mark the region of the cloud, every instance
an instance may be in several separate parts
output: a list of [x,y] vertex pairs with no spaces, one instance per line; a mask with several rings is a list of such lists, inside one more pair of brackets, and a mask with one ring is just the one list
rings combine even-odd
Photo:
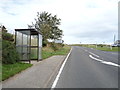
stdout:
[[[14,29],[17,28],[27,28],[27,24],[31,24],[34,20],[35,17],[36,19],[37,12],[41,12],[46,11],[50,13],[52,13],[52,15],[56,15],[62,20],[60,28],[62,29],[64,33],[64,37],[63,38],[66,44],[67,43],[79,43],[80,41],[88,43],[94,43],[94,41],[98,41],[100,44],[103,40],[103,38],[107,37],[107,39],[105,39],[106,43],[111,43],[113,42],[112,38],[115,33],[117,37],[118,27],[118,1],[116,0],[1,0],[0,7],[0,23],[2,23],[9,29],[13,32]],[[93,35],[91,37],[91,34],[95,34]]]

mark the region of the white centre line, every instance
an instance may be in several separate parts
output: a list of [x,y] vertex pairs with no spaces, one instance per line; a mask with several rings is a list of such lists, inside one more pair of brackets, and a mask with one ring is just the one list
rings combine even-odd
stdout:
[[89,51],[85,49],[85,51],[97,57],[99,57],[99,56],[91,52],[89,52]]
[[89,55],[89,57],[97,61],[102,62],[102,60],[96,58],[91,55]]
[[87,52],[88,52],[88,50],[84,50]]
[[71,52],[72,50],[72,46],[71,49],[63,63],[59,71],[57,77],[56,75],[56,79],[55,79],[51,88],[51,90],[53,90],[56,86],[60,76],[65,65]]
[[99,57],[99,56],[91,52],[88,52],[91,54],[97,57]]
[[88,56],[91,58],[104,64],[110,65],[118,67],[120,67],[120,65],[117,64],[112,62],[109,62],[99,59],[96,58],[91,55]]

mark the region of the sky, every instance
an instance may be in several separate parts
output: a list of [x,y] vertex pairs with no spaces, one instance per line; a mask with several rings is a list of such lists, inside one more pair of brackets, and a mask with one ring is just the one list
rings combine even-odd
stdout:
[[63,30],[63,33],[64,35],[62,39],[63,39],[65,44],[97,44],[95,43],[100,44],[98,43],[104,44],[102,43],[108,44],[112,44],[114,40],[114,34],[116,38],[115,37],[116,41],[118,37],[118,1],[120,0],[0,0],[0,24],[5,25],[5,26],[9,31],[10,33],[14,34],[14,29],[17,29],[28,28],[28,24],[30,24],[35,21],[34,18],[36,18],[37,12],[41,12],[45,11],[50,13],[53,15],[57,15],[57,17],[61,19],[61,25],[58,27]]

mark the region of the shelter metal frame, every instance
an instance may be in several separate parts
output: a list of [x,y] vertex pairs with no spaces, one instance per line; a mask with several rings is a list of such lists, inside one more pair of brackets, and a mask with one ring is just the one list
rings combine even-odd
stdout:
[[[40,32],[35,29],[15,29],[15,40],[16,48],[20,56],[20,61],[29,61],[30,64],[31,60],[35,60],[39,61],[43,59],[42,58],[41,54],[42,50],[41,51],[42,47],[42,36]],[[38,55],[34,58],[30,57],[32,56],[33,49],[35,51],[36,48],[37,50],[37,51],[35,55],[37,54]],[[34,43],[31,42],[36,40],[36,43],[32,42]],[[35,38],[37,39],[34,39]],[[34,44],[36,45],[33,45]]]

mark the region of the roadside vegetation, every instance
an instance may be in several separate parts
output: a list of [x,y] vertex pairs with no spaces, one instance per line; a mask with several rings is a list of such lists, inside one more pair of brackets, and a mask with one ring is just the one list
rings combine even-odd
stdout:
[[19,61],[19,56],[16,50],[14,42],[13,35],[7,32],[6,28],[4,27],[3,26],[2,33],[2,63],[5,64],[13,64]]
[[68,54],[68,53],[70,50],[70,46],[66,45],[62,47],[59,47],[59,49],[55,51],[51,48],[49,47],[44,47],[42,50],[42,58],[45,59],[51,56],[56,55],[64,55]]
[[93,48],[98,50],[107,51],[119,51],[119,47],[112,47],[107,45],[106,47],[106,45],[102,47],[100,46],[89,46],[87,47]]
[[93,48],[98,50],[107,51],[117,51],[115,52],[120,51],[120,47],[112,47],[109,45],[97,44],[98,45],[94,44],[75,44],[71,46],[80,46],[84,47]]

